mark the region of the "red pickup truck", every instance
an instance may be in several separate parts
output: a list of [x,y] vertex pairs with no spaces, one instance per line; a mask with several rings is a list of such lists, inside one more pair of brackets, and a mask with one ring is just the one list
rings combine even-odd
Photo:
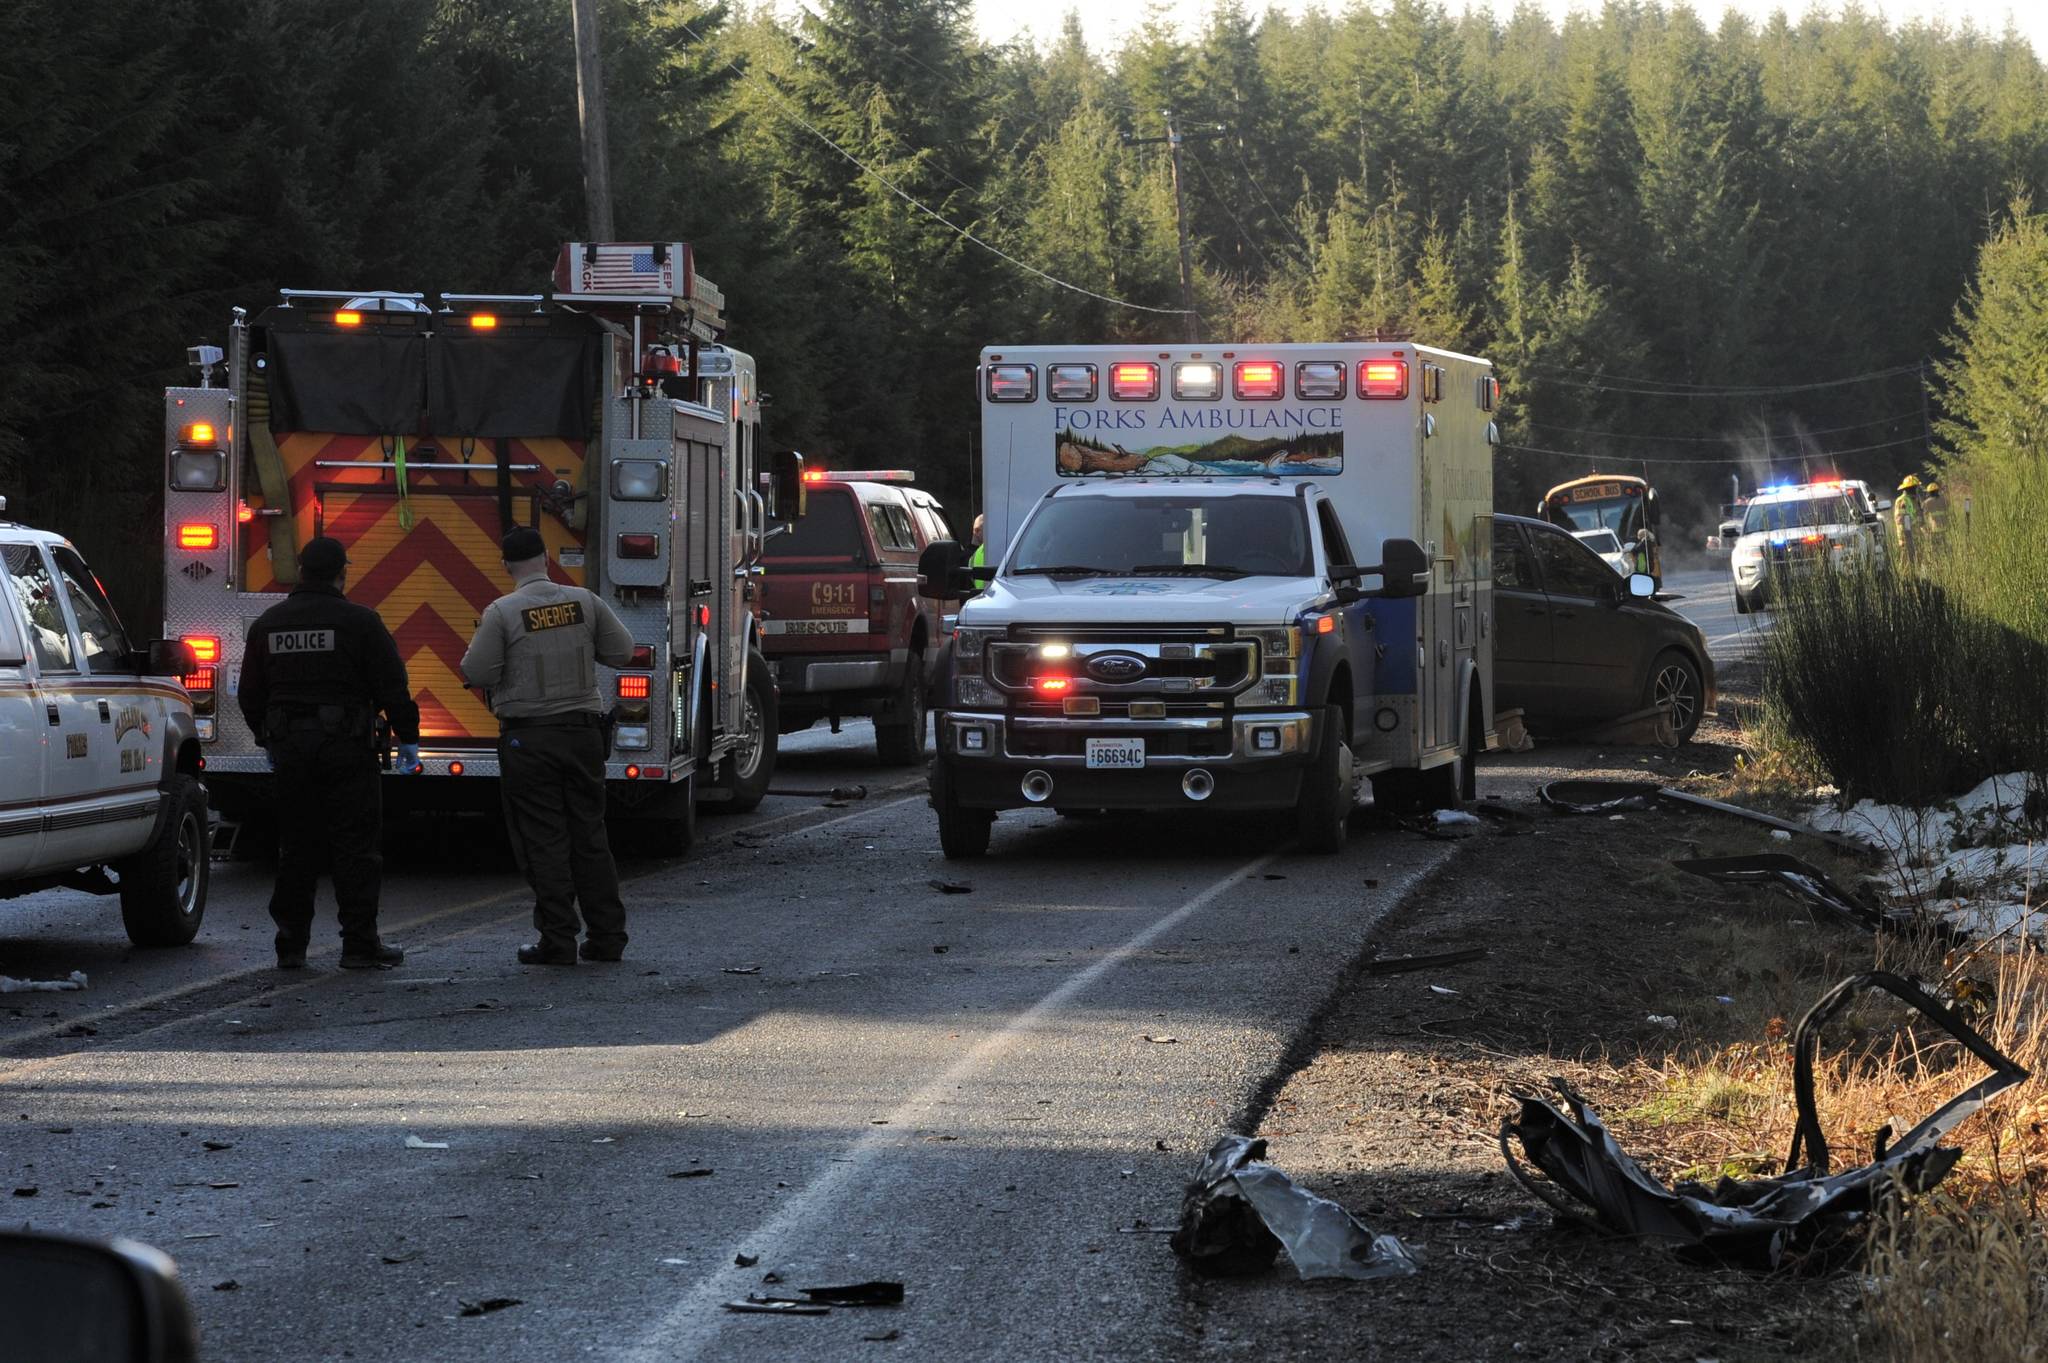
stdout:
[[912,485],[910,471],[807,472],[807,511],[791,530],[771,536],[765,545],[764,649],[776,672],[780,693],[779,728],[786,733],[850,716],[873,716],[878,758],[887,765],[909,765],[922,760],[925,746],[927,665],[942,637],[943,611],[958,606],[918,597],[916,567],[921,550],[934,539],[956,539],[936,498]]

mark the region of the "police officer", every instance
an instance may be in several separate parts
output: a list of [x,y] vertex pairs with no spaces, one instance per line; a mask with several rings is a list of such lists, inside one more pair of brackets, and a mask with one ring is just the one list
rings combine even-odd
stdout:
[[630,663],[634,642],[616,615],[595,593],[549,580],[543,539],[535,529],[517,528],[505,535],[500,548],[515,589],[488,606],[460,666],[467,685],[485,689],[501,727],[499,746],[501,795],[514,854],[535,895],[536,941],[517,950],[522,964],[573,965],[577,960],[578,908],[585,936],[579,952],[586,961],[619,961],[627,941],[617,873],[605,830],[604,743],[595,665],[623,666]]
[[274,772],[280,844],[277,877],[270,903],[279,969],[304,968],[319,875],[324,868],[331,876],[338,909],[344,969],[385,969],[402,962],[404,950],[379,938],[381,780],[375,746],[375,714],[385,714],[400,744],[400,769],[417,770],[420,714],[410,694],[406,669],[392,636],[374,611],[344,599],[347,561],[343,545],[330,537],[309,540],[300,555],[301,584],[249,626],[238,700],[243,716],[263,744]]

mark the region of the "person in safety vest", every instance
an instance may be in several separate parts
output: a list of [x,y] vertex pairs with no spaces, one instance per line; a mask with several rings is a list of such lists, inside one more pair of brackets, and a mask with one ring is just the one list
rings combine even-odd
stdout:
[[578,961],[578,910],[583,927],[582,960],[619,962],[628,940],[618,878],[604,823],[606,746],[595,665],[626,666],[633,656],[633,638],[607,603],[589,590],[550,581],[544,542],[536,530],[521,527],[504,535],[500,549],[515,589],[487,607],[460,667],[466,684],[484,689],[502,730],[498,746],[502,803],[515,858],[534,891],[536,941],[517,950],[521,964],[569,966]]
[[974,549],[968,564],[973,567],[981,567],[986,565],[986,547],[984,537],[985,515],[977,514],[972,522],[971,533]]
[[304,968],[319,874],[326,868],[332,880],[342,940],[341,967],[353,969],[389,969],[404,960],[403,948],[382,941],[376,929],[381,877],[381,778],[376,750],[376,714],[386,715],[399,743],[399,770],[415,774],[419,768],[420,712],[409,691],[407,670],[389,631],[374,610],[345,600],[347,556],[340,542],[324,536],[311,539],[300,553],[301,583],[250,625],[237,703],[252,732],[258,735],[274,772],[280,859],[268,910],[277,926],[275,944],[279,969]]

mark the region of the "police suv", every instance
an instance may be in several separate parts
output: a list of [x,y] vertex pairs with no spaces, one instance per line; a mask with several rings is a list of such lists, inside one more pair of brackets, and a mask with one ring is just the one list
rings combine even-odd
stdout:
[[191,699],[178,679],[194,671],[190,648],[164,640],[134,650],[97,578],[68,540],[5,520],[5,499],[0,497],[0,899],[59,886],[118,896],[126,932],[137,946],[183,945],[194,938],[202,920],[208,884],[209,842],[207,797]]
[[1889,509],[1890,501],[1874,501],[1865,482],[1832,480],[1814,483],[1768,487],[1759,491],[1744,508],[1739,537],[1734,540],[1730,562],[1737,612],[1747,614],[1769,603],[1771,595],[1786,583],[1811,574],[1882,561],[1887,553],[1879,513]]

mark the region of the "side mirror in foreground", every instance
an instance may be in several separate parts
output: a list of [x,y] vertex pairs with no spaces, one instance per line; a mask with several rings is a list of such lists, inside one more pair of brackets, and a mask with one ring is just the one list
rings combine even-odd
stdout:
[[1412,539],[1394,538],[1382,541],[1382,564],[1360,570],[1362,574],[1379,574],[1384,585],[1372,595],[1388,598],[1417,597],[1426,594],[1429,586],[1431,567],[1426,551]]
[[1656,580],[1652,575],[1638,572],[1630,575],[1627,580],[1628,596],[1637,599],[1647,599],[1653,597],[1657,589]]
[[197,1330],[173,1260],[154,1248],[127,1240],[104,1242],[51,1233],[0,1231],[0,1320],[5,1322],[6,1356],[49,1363],[196,1363]]

